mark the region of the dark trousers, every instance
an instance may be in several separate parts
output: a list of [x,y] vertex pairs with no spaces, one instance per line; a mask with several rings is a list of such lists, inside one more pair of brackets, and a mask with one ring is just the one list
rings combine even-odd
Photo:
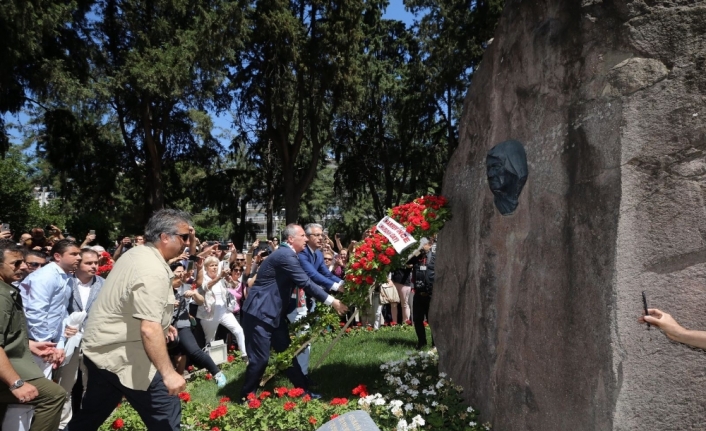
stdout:
[[220,370],[211,357],[200,348],[193,333],[191,327],[185,328],[178,328],[179,344],[179,352],[187,356],[195,365],[201,368],[205,368],[213,375],[219,374]]
[[426,333],[424,323],[425,317],[428,322],[428,314],[430,306],[431,296],[423,293],[417,293],[415,292],[412,309],[414,326],[418,341],[418,346],[426,346],[427,342],[426,337]]
[[96,431],[106,420],[124,396],[140,416],[149,431],[175,431],[180,429],[181,417],[181,404],[178,396],[170,396],[159,371],[154,377],[147,391],[133,390],[122,385],[117,375],[109,371],[100,369],[89,359],[84,356],[85,365],[88,371],[88,380],[87,389],[82,401],[81,410],[74,413],[73,417],[65,430],[80,431]]
[[[245,371],[245,381],[241,391],[241,397],[246,398],[248,394],[256,391],[266,369],[270,353],[270,346],[277,353],[284,351],[289,347],[291,341],[289,335],[287,320],[284,316],[280,321],[280,325],[276,328],[249,314],[243,312],[241,318],[249,362]],[[294,358],[292,365],[285,372],[294,387],[308,390],[308,383],[296,358]]]
[[[43,377],[26,381],[38,390],[38,396],[25,404],[34,405],[34,415],[30,431],[55,431],[59,426],[63,406],[67,396],[66,391],[59,385]],[[0,427],[4,418],[6,409],[8,404],[22,404],[5,385],[0,391]]]

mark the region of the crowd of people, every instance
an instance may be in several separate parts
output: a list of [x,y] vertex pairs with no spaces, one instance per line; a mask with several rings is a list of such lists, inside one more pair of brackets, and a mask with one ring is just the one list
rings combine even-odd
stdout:
[[[24,419],[6,414],[8,405],[31,405],[33,418],[30,430],[97,430],[124,396],[133,405],[150,430],[178,430],[181,408],[176,394],[185,387],[184,373],[190,363],[208,371],[219,389],[227,384],[227,378],[204,348],[218,338],[236,346],[247,366],[241,396],[255,391],[267,365],[271,348],[280,353],[290,345],[288,325],[315,309],[317,301],[344,316],[349,309],[334,296],[344,288],[345,271],[356,242],[344,248],[338,235],[332,240],[320,224],[290,225],[284,230],[282,245],[278,238],[255,242],[244,252],[238,251],[232,243],[200,242],[187,214],[172,209],[155,212],[142,235],[120,237],[113,254],[95,244],[95,232],[89,232],[80,244],[55,226],[34,229],[15,238],[9,229],[0,233],[0,327],[0,377],[8,389],[0,389],[0,423],[12,424]],[[383,323],[415,320],[420,348],[427,344],[424,328],[433,281],[433,244],[425,240],[404,269],[390,275],[389,283],[399,292],[400,307],[393,301],[383,305],[377,296],[373,295],[373,313],[368,323],[376,329]],[[308,374],[308,348],[297,357],[286,372],[292,383],[313,398],[318,398]]]

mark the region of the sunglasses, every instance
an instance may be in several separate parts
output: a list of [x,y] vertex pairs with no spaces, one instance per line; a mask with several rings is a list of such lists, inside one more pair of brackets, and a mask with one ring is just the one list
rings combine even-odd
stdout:
[[187,242],[189,239],[190,234],[189,233],[181,234],[175,233],[171,235],[177,236],[181,238],[183,242]]
[[241,262],[246,260],[244,259],[236,259],[236,261],[241,261]]
[[323,260],[326,261],[330,261],[334,259],[330,258],[325,258],[325,256]]
[[19,269],[25,261],[26,260],[17,260],[11,264],[9,262],[5,262],[12,267],[13,265],[15,270]]
[[[45,264],[40,263],[36,262],[27,262],[26,265],[30,268],[36,269],[40,267],[43,267]],[[17,268],[17,265],[16,266]]]

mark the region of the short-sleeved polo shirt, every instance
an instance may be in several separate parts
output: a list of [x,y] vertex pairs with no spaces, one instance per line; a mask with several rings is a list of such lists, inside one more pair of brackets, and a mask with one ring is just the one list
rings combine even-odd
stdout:
[[4,351],[8,358],[10,363],[22,380],[32,380],[43,376],[43,374],[35,362],[29,349],[29,342],[27,332],[27,324],[23,308],[22,298],[17,287],[9,285],[0,280],[0,346]]
[[147,390],[157,370],[149,359],[143,345],[141,334],[141,322],[144,320],[161,323],[166,335],[174,309],[175,298],[171,282],[174,275],[158,250],[151,243],[143,246],[134,247],[126,253],[115,263],[91,309],[88,319],[82,345],[84,354],[99,368],[107,370],[117,375],[123,385],[136,390]]

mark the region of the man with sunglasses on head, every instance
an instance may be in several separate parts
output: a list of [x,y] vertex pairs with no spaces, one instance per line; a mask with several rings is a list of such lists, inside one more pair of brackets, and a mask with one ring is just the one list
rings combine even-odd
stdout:
[[122,398],[126,397],[150,431],[173,431],[181,429],[181,402],[177,395],[185,389],[185,379],[174,370],[167,349],[167,340],[174,341],[177,337],[177,329],[171,324],[175,301],[172,280],[175,276],[167,261],[181,255],[188,243],[194,240],[194,230],[190,228],[191,218],[186,212],[165,208],[152,215],[145,229],[145,244],[129,250],[116,262],[93,305],[87,320],[82,344],[85,366],[88,372],[88,380],[80,411],[76,412],[66,429],[74,431],[96,431],[110,415]]
[[34,406],[34,420],[28,431],[55,431],[59,424],[61,411],[67,393],[59,386],[46,378],[35,362],[30,349],[35,351],[52,350],[55,343],[47,342],[30,342],[27,333],[27,324],[24,314],[24,308],[19,289],[11,284],[23,278],[26,267],[23,248],[8,239],[1,239],[0,244],[0,427],[10,429],[19,429],[18,417],[5,418],[7,406],[11,404],[28,404]]

